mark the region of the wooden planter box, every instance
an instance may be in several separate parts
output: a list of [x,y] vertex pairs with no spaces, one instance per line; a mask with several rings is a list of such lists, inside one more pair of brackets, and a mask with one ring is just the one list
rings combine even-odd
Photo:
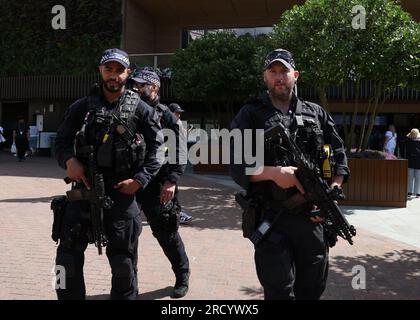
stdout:
[[[349,165],[351,176],[348,182],[343,185],[343,191],[346,196],[346,200],[340,201],[340,205],[386,206],[393,207],[406,207],[407,195],[407,171],[408,161],[399,159],[395,160],[369,159],[349,159]],[[197,164],[193,166],[194,173],[201,174],[214,174],[229,175],[229,165],[225,164],[211,164],[210,157],[212,151],[219,146],[219,153],[220,161],[223,148],[227,148],[227,146],[213,144],[209,146],[209,155],[208,153],[209,164]]]
[[407,172],[408,160],[388,160],[366,159],[349,159],[350,177],[349,182],[343,185],[343,191],[346,196],[346,200],[340,202],[340,204],[345,205],[385,206],[396,207],[406,207],[407,195]]

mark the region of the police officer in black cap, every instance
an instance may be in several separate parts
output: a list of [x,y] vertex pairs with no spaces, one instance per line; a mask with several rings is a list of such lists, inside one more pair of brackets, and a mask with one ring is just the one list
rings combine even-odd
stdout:
[[[291,53],[283,49],[278,49],[269,53],[266,57],[263,77],[268,90],[258,97],[247,102],[241,109],[232,122],[231,129],[238,129],[243,132],[247,129],[268,129],[281,122],[292,134],[300,148],[311,161],[318,163],[319,151],[323,149],[321,144],[331,145],[333,156],[333,174],[330,182],[332,186],[340,187],[349,174],[343,141],[339,136],[332,118],[324,109],[315,103],[304,101],[297,97],[295,87],[299,75]],[[326,286],[328,267],[328,242],[319,216],[312,217],[305,212],[299,212],[277,207],[277,220],[263,240],[255,245],[255,259],[257,275],[264,289],[264,299],[319,299]],[[296,191],[304,193],[305,191],[295,175],[296,168],[287,153],[277,149],[278,153],[274,154],[272,149],[264,147],[264,165],[258,174],[247,175],[247,170],[252,166],[231,161],[231,174],[234,180],[245,189],[250,196],[265,200],[266,208],[273,208],[275,202],[283,201]],[[231,143],[231,154],[245,158]],[[278,161],[284,165],[278,166]]]
[[[103,224],[107,240],[106,253],[111,267],[112,275],[111,299],[135,299],[138,293],[137,272],[137,256],[138,240],[141,230],[140,211],[135,200],[135,192],[146,187],[162,165],[163,157],[157,155],[163,142],[160,125],[155,110],[142,101],[137,93],[126,94],[125,86],[129,75],[129,58],[126,52],[114,48],[105,51],[100,61],[99,70],[102,82],[100,86],[95,86],[89,95],[78,100],[67,109],[62,123],[57,132],[56,143],[57,158],[60,166],[67,170],[67,175],[73,182],[73,189],[93,189],[88,177],[86,162],[78,157],[80,148],[87,146],[94,146],[96,172],[103,174],[105,193],[113,202],[111,208],[104,210]],[[89,219],[89,201],[82,200],[68,202],[64,214],[62,226],[60,230],[60,243],[57,250],[56,265],[64,267],[66,277],[65,286],[57,289],[58,299],[84,299],[86,292],[83,273],[84,253],[89,241],[89,229],[92,222]],[[84,139],[74,146],[76,133],[83,130]]]
[[177,144],[168,146],[168,152],[170,155],[172,149],[176,148],[176,159],[169,159],[167,163],[163,165],[159,172],[147,187],[137,193],[137,198],[146,217],[151,227],[153,234],[157,239],[165,254],[171,263],[176,279],[176,281],[173,292],[173,298],[179,298],[185,296],[188,290],[190,273],[189,262],[183,242],[178,231],[180,206],[177,199],[178,189],[177,184],[186,167],[186,136],[181,121],[177,119],[167,106],[161,104],[159,99],[160,79],[158,75],[153,71],[147,70],[135,70],[131,76],[131,79],[137,88],[141,98],[154,108],[158,112],[162,128],[172,131],[175,135]]

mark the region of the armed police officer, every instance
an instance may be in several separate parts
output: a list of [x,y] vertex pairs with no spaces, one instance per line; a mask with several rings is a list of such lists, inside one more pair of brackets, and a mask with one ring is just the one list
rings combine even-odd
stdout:
[[[141,232],[140,211],[135,200],[135,192],[146,187],[163,162],[163,157],[158,158],[158,151],[162,144],[161,128],[155,111],[140,99],[139,94],[124,89],[129,75],[129,59],[126,52],[114,48],[105,51],[100,61],[99,70],[102,82],[100,86],[95,86],[89,95],[78,100],[67,109],[62,123],[58,130],[56,140],[57,158],[60,166],[67,170],[68,180],[74,181],[72,191],[68,192],[69,200],[64,207],[61,226],[58,231],[60,242],[57,250],[56,265],[64,267],[66,279],[65,288],[57,288],[58,299],[84,299],[86,292],[83,273],[84,254],[87,244],[91,242],[93,226],[100,229],[102,222],[104,231],[99,240],[94,240],[100,254],[102,245],[106,245],[106,252],[112,271],[111,299],[135,299],[138,293],[137,272],[137,258],[138,238]],[[102,203],[105,198],[109,200],[103,208],[103,215],[97,222],[92,217],[92,203]],[[102,191],[102,197],[91,199],[92,190],[98,194]],[[94,184],[88,177],[102,177]],[[93,190],[97,187],[102,190]],[[99,225],[93,225],[99,221]]]
[[[329,244],[335,240],[329,238],[324,228],[320,212],[312,204],[292,209],[283,205],[294,195],[304,194],[305,191],[297,177],[298,172],[287,150],[288,146],[282,144],[281,139],[264,141],[264,164],[258,174],[246,175],[250,165],[245,163],[243,153],[241,164],[231,161],[231,174],[234,180],[246,190],[252,210],[254,226],[248,221],[244,211],[244,236],[249,237],[255,246],[255,260],[257,275],[264,290],[264,299],[319,299],[325,289],[328,270],[328,258]],[[332,118],[317,104],[301,100],[294,89],[299,75],[291,53],[283,49],[278,49],[271,52],[266,56],[263,74],[265,84],[268,90],[257,98],[251,100],[243,106],[232,122],[231,129],[239,129],[242,133],[249,128],[253,134],[253,151],[256,147],[256,129],[263,129],[266,133],[272,128],[281,123],[288,131],[306,157],[319,166],[325,165],[326,153],[324,146],[330,145],[332,156],[328,162],[332,173],[328,183],[339,188],[349,174],[343,143],[337,132]],[[235,145],[231,143],[232,153],[238,155]],[[249,223],[253,227],[247,231]]]
[[160,103],[159,94],[160,84],[160,78],[155,72],[147,70],[135,70],[131,77],[142,99],[155,109],[159,115],[162,128],[170,130],[174,133],[176,140],[176,144],[167,142],[168,148],[168,154],[172,154],[171,151],[176,150],[176,158],[168,157],[168,162],[163,165],[156,176],[152,180],[147,187],[141,190],[137,194],[137,199],[151,227],[152,233],[157,239],[165,254],[171,263],[176,279],[173,294],[173,298],[179,298],[185,296],[188,290],[190,273],[189,262],[185,249],[184,244],[178,231],[180,206],[177,199],[178,189],[177,185],[181,175],[185,172],[186,160],[184,165],[180,160],[186,159],[186,136],[181,121],[177,119],[167,106]]

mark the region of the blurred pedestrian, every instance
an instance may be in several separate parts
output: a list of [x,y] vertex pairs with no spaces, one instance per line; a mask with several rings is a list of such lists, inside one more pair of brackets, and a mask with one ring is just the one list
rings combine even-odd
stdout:
[[[169,106],[169,108],[179,120],[181,119],[181,114],[186,111],[184,110],[176,103],[171,103]],[[179,220],[181,224],[184,224],[190,222],[193,218],[193,216],[192,216],[181,209],[180,214]],[[182,129],[186,130],[185,128]],[[179,200],[178,203],[179,205]]]
[[2,126],[0,126],[0,150],[2,149],[3,145],[6,140],[3,135],[4,130]]
[[383,148],[383,151],[389,154],[394,155],[396,146],[397,146],[397,135],[395,127],[393,124],[390,124],[388,128],[388,131],[386,131],[385,136],[385,140]]
[[25,119],[19,119],[17,127],[13,132],[13,141],[16,145],[18,161],[21,162],[26,159],[25,158],[25,154],[29,147],[29,129],[24,120]]
[[420,133],[417,128],[413,128],[409,134],[407,134],[408,140],[406,143],[405,152],[406,157],[408,160],[408,196],[412,196],[420,197]]

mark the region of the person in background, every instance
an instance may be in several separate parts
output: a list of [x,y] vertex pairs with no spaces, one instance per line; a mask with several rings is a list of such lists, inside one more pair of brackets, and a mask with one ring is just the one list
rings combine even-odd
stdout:
[[13,141],[16,145],[18,161],[21,162],[26,159],[25,158],[25,154],[29,147],[29,131],[27,126],[25,123],[24,119],[20,119],[18,122],[17,128],[13,131]]
[[[180,121],[181,118],[181,113],[185,112],[179,105],[175,103],[171,103],[169,106],[169,108]],[[184,224],[190,222],[193,218],[193,217],[181,209],[180,215],[179,219],[180,223]]]
[[383,151],[389,154],[394,155],[396,146],[397,146],[397,135],[395,127],[393,124],[390,124],[388,128],[388,131],[386,131],[385,136],[385,140],[383,148]]
[[[177,197],[178,193],[178,182],[185,170],[186,164],[181,163],[180,158],[184,155],[184,151],[180,144],[175,146],[168,142],[167,149],[176,148],[176,162],[169,161],[163,165],[156,176],[145,189],[138,192],[136,196],[147,219],[151,228],[153,235],[157,240],[171,264],[176,280],[173,290],[172,298],[180,298],[185,296],[189,289],[190,266],[184,243],[178,230],[179,226],[179,221],[180,209]],[[181,122],[170,110],[167,106],[160,103],[159,91],[161,86],[161,82],[159,77],[154,71],[146,70],[135,70],[130,77],[141,98],[148,104],[155,109],[163,129],[171,130],[175,134],[176,140],[186,139]]]
[[0,151],[3,147],[3,145],[6,140],[3,135],[4,130],[2,126],[0,126]]
[[413,128],[409,134],[407,134],[408,139],[405,145],[405,158],[408,159],[408,196],[413,196],[420,197],[420,134],[419,129]]

